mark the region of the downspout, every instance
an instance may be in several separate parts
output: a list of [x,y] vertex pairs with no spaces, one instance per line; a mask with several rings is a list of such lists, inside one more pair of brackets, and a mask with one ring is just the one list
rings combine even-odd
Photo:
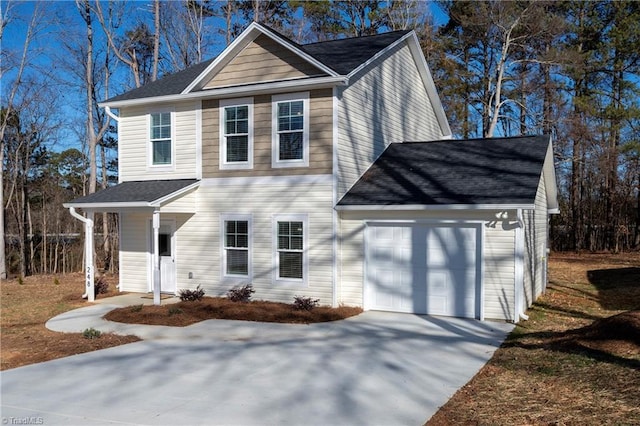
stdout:
[[515,239],[515,291],[514,322],[516,322],[520,319],[527,320],[530,318],[522,311],[522,305],[524,286],[524,223],[522,213],[522,209],[517,209],[517,225]]
[[107,115],[119,123],[120,121],[120,117],[116,116],[111,110],[109,106],[105,106],[104,108]]
[[89,303],[95,301],[94,284],[94,274],[95,276],[93,261],[93,221],[90,217],[92,212],[87,211],[87,217],[85,217],[76,212],[75,207],[70,207],[69,209],[72,216],[84,223],[85,231],[85,260],[86,264],[85,269],[85,292],[81,297],[88,299]]

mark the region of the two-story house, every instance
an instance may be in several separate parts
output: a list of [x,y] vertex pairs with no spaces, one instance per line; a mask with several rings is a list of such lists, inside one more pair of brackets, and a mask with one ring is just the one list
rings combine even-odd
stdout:
[[[546,285],[547,214],[557,209],[555,176],[549,136],[458,141],[451,140],[451,132],[415,32],[405,31],[300,45],[266,27],[254,22],[216,58],[102,102],[118,123],[119,185],[64,204],[84,222],[89,236],[92,223],[75,212],[76,207],[88,212],[114,211],[120,214],[120,291],[139,292],[172,293],[199,285],[210,295],[223,295],[235,285],[252,283],[257,299],[291,302],[294,296],[309,296],[329,305],[350,304],[373,309],[467,317],[516,320]],[[87,254],[92,255],[91,238],[87,238]],[[90,283],[93,274],[91,266],[86,273]]]

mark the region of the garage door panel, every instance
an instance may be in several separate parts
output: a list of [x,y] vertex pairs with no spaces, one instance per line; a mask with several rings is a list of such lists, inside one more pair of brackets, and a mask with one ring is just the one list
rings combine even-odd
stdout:
[[[371,285],[368,308],[373,309],[467,317],[476,317],[477,284],[476,265],[478,254],[476,250],[476,237],[477,229],[472,227],[453,227],[418,225],[399,225],[395,226],[373,226],[371,231],[367,249],[368,257],[367,276],[372,276],[367,285]],[[376,271],[381,267],[385,267],[384,275]]]

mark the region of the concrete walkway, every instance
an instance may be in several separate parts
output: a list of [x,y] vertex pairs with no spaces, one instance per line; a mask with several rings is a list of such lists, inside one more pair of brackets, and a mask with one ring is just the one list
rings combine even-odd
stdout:
[[126,424],[279,425],[300,424],[323,425],[421,425],[483,366],[513,327],[509,324],[402,314],[370,312],[342,321],[309,325],[294,325],[212,320],[181,328],[114,324],[100,318],[117,304],[97,304],[63,314],[49,321],[47,327],[59,331],[80,331],[89,328],[141,336],[145,341],[1,372],[2,419],[30,418],[45,424]]

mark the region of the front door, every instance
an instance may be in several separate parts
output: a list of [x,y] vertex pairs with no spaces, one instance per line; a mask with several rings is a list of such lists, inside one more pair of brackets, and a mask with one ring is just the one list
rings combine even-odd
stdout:
[[175,254],[174,224],[170,221],[161,221],[159,232],[159,247],[161,292],[166,293],[176,293],[176,277]]

